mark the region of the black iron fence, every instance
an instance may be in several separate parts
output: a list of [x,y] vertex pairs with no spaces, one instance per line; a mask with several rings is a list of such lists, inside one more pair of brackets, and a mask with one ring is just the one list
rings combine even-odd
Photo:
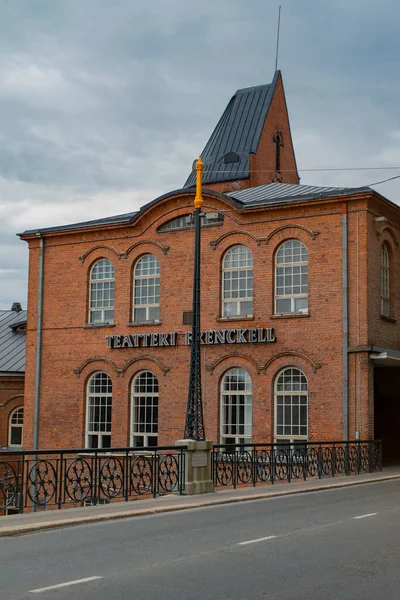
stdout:
[[156,496],[174,492],[182,494],[185,487],[185,447],[161,446],[140,448],[116,448],[104,450],[81,449],[73,450],[49,450],[24,452],[0,451],[0,514],[12,512],[23,512],[25,508],[33,507],[38,510],[49,507],[63,508],[68,505],[91,505],[102,504],[117,500],[127,501],[142,496]]
[[290,482],[294,480],[314,478],[334,477],[341,475],[354,475],[382,470],[382,448],[380,440],[357,441],[321,442],[309,442],[261,444],[214,445],[212,456],[212,467],[214,487],[227,486],[256,485],[260,483]]

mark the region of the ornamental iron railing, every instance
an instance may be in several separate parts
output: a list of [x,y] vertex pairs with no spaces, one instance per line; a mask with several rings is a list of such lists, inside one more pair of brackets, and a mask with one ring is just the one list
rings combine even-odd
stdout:
[[53,507],[60,509],[67,506],[106,504],[112,501],[126,501],[145,496],[157,496],[175,492],[182,494],[185,487],[185,447],[160,446],[158,447],[130,448],[55,450],[31,451],[0,451],[0,514],[18,513],[30,508],[37,510]]
[[256,485],[260,483],[290,482],[294,480],[331,477],[342,475],[355,475],[382,470],[382,444],[380,440],[357,441],[276,443],[272,444],[256,444],[214,445],[212,455],[212,467],[214,487],[228,486],[235,487],[245,485]]

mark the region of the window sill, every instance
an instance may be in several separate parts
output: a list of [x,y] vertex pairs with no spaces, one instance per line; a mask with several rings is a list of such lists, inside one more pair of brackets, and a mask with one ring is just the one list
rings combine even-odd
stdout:
[[161,325],[161,320],[156,320],[158,321],[148,321],[138,322],[132,321],[134,322],[129,322],[127,325],[131,327],[153,326],[157,326]]
[[392,323],[396,323],[397,320],[394,317],[381,314],[380,313],[380,318],[385,321]]
[[105,327],[115,327],[115,323],[108,322],[106,323],[95,323],[97,324],[92,323],[88,323],[84,325],[84,329],[100,328]]
[[308,318],[311,316],[310,313],[285,313],[283,314],[274,314],[269,317],[272,319],[281,319],[290,318],[288,319],[295,318]]
[[237,316],[235,317],[217,317],[216,320],[218,322],[224,322],[243,321],[254,321],[256,317],[252,316]]

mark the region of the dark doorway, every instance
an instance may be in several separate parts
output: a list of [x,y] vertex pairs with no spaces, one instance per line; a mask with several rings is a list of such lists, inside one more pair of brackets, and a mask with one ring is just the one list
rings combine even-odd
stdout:
[[375,367],[374,372],[374,408],[375,430],[375,438],[382,438],[383,452],[383,464],[387,464],[400,463],[400,367]]

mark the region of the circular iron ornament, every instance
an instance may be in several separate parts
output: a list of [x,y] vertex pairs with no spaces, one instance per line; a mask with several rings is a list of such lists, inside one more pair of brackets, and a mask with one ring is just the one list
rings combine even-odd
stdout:
[[335,470],[337,474],[343,474],[345,471],[345,450],[343,446],[337,446],[339,447],[335,447]]
[[257,453],[257,479],[261,481],[266,482],[271,479],[271,459],[270,454],[267,450],[262,450]]
[[275,454],[275,472],[277,479],[281,480],[285,480],[288,478],[289,458],[287,453],[284,449],[279,449]]
[[333,464],[332,451],[330,448],[326,447],[322,449],[322,470],[325,475],[332,475],[332,468]]
[[72,461],[65,473],[65,490],[68,497],[73,501],[79,502],[87,500],[92,497],[92,470],[89,463],[85,460],[81,458],[77,458]]
[[158,475],[159,481],[159,485],[161,489],[168,493],[173,491],[177,488],[179,479],[179,469],[177,457],[171,454],[167,454],[160,460],[159,465]]
[[349,471],[351,472],[355,472],[357,471],[358,463],[358,454],[357,449],[354,445],[349,447],[348,461]]
[[292,474],[294,478],[302,478],[304,475],[304,455],[301,449],[298,448],[292,451]]
[[55,469],[51,462],[45,459],[42,459],[34,462],[28,473],[27,486],[28,495],[31,501],[36,505],[44,506],[50,503],[56,494],[57,488],[57,477]]
[[215,461],[216,471],[215,469],[217,483],[223,486],[228,486],[232,484],[233,480],[233,455],[225,452],[222,452],[215,455]]
[[360,458],[360,465],[361,471],[365,472],[369,472],[370,460],[370,450],[368,446],[364,445],[361,447]]
[[112,457],[106,459],[103,463],[100,470],[100,474],[99,487],[101,492],[108,498],[114,498],[123,493],[124,479],[124,470],[121,461],[117,458]]
[[309,476],[311,477],[315,477],[318,473],[318,452],[316,448],[313,447],[308,449],[307,454],[307,471]]
[[135,458],[132,462],[130,470],[130,474],[131,486],[134,492],[139,495],[143,495],[151,491],[153,478],[152,475],[152,463],[146,456],[140,455]]
[[237,469],[237,473],[238,479],[241,483],[245,484],[252,480],[252,469],[253,463],[251,453],[248,451],[243,451],[238,454]]
[[11,505],[15,506],[15,502],[17,494],[17,476],[16,472],[14,468],[10,463],[6,462],[0,462],[0,510],[4,509],[8,506]]

